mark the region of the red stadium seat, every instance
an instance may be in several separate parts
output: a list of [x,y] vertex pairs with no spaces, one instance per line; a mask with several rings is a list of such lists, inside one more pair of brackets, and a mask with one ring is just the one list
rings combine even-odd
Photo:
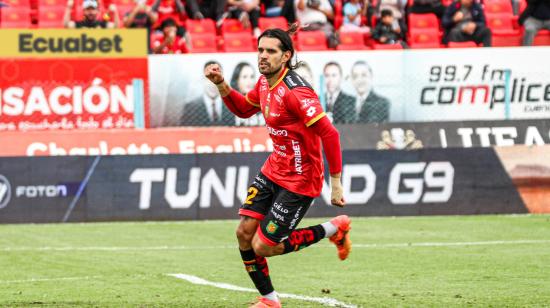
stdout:
[[507,0],[490,0],[484,2],[484,10],[485,14],[506,14],[513,15],[513,11],[511,1]]
[[249,29],[245,29],[241,21],[237,19],[225,19],[222,24],[221,29],[222,34],[231,33],[235,33],[250,32],[250,30]]
[[512,15],[504,14],[487,14],[487,26],[491,29],[492,35],[492,45],[497,47],[502,46],[521,46],[521,35],[519,30],[514,27],[514,18]]
[[31,9],[27,6],[26,8],[20,7],[14,8],[16,7],[5,7],[1,9],[1,28],[31,28]]
[[252,52],[256,50],[254,44],[254,38],[251,33],[245,32],[241,32],[239,33],[225,33],[223,36],[224,41],[223,44],[223,50],[226,52]]
[[449,42],[447,45],[447,47],[452,48],[474,48],[478,47],[475,42],[471,41],[467,41],[469,42]]
[[325,35],[323,31],[300,31],[297,35],[297,44],[298,50],[305,51],[311,51],[326,50],[328,49],[327,42]]
[[410,33],[409,42],[410,47],[415,49],[426,48],[440,48],[440,38],[438,33],[433,31],[419,31]]
[[534,43],[533,45],[538,46],[550,46],[550,31],[546,30],[542,30],[538,32],[535,38]]
[[361,50],[370,49],[365,45],[364,40],[364,34],[360,32],[340,32],[340,44],[335,48],[338,50]]
[[40,28],[64,28],[63,18],[65,9],[61,7],[53,7],[47,8],[42,7],[39,12],[38,24]]
[[43,9],[45,8],[49,9],[51,7],[61,7],[65,8],[67,4],[67,1],[63,0],[38,0],[38,3],[39,9]]
[[125,5],[117,4],[117,11],[118,11],[121,22],[124,17],[134,9],[135,5]]
[[192,53],[212,53],[217,52],[217,45],[216,36],[209,33],[204,33],[202,34],[196,33],[191,35],[191,47],[189,51]]
[[266,30],[266,29],[275,28],[280,28],[284,30],[288,30],[288,25],[287,20],[283,17],[260,17],[259,20],[259,27],[262,32]]
[[206,34],[214,36],[216,35],[216,27],[214,21],[210,19],[203,19],[199,20],[187,19],[185,23],[186,30],[190,33],[202,34]]
[[30,7],[30,1],[28,0],[5,0],[2,2],[6,3],[8,8],[24,8],[29,9]]
[[409,14],[408,18],[409,24],[409,29],[412,31],[423,29],[421,30],[431,30],[439,32],[439,22],[435,14]]

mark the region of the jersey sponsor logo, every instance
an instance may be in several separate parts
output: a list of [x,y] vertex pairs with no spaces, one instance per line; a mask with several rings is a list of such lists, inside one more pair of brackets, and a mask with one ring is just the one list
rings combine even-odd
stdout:
[[282,213],[287,214],[289,213],[288,209],[284,208],[282,203],[276,202],[274,202],[273,207],[273,208]]
[[302,99],[301,102],[302,103],[301,108],[304,109],[308,108],[309,106],[314,104],[315,102],[315,100],[310,98],[304,98],[306,99]]
[[277,230],[279,227],[274,221],[270,221],[266,227],[266,229],[267,233],[272,234],[274,234]]
[[275,129],[267,125],[266,126],[267,128],[269,133],[272,135],[277,136],[284,136],[284,137],[288,136],[288,131],[284,129]]
[[284,224],[285,220],[285,217],[275,211],[272,207],[270,211],[271,213],[279,222],[283,222]]
[[316,108],[313,106],[312,106],[307,110],[306,114],[308,117],[312,117],[315,113],[316,112]]
[[285,94],[285,89],[283,87],[279,87],[277,90],[277,94],[281,97],[283,97]]
[[275,113],[271,112],[268,114],[272,117],[279,117],[282,115],[279,113]]
[[289,229],[293,229],[296,224],[296,223],[300,217],[300,213],[303,207],[304,206],[300,206],[296,212],[294,216],[294,217],[290,223]]
[[312,88],[303,78],[293,71],[289,71],[288,75],[284,78],[285,83],[289,89],[292,89],[301,86],[301,87],[305,87]]
[[7,178],[2,175],[0,175],[0,209],[6,207],[9,202],[10,202],[11,196],[11,187],[10,183]]
[[288,75],[290,76],[285,77],[285,83],[291,88],[293,88],[297,86],[297,85],[292,78],[292,76]]
[[292,140],[292,146],[294,153],[294,158],[295,162],[294,165],[295,169],[298,174],[302,174],[303,170],[302,169],[302,157],[300,144],[298,141]]

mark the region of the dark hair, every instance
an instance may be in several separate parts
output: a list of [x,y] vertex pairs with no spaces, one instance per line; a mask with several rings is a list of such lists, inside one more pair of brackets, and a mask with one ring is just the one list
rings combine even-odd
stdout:
[[221,64],[218,62],[214,60],[209,60],[211,61],[206,62],[203,67],[203,70],[207,68],[209,65],[214,64],[218,64],[216,65],[220,66],[220,70],[221,68]]
[[[238,63],[233,71],[232,78],[231,76],[230,84],[231,88],[232,88],[240,92],[240,89],[238,87],[238,82],[240,74],[243,68],[247,66],[253,68],[252,65],[246,62],[242,62]],[[244,94],[246,93],[241,93]]]
[[387,16],[393,16],[393,12],[391,10],[387,9],[383,9],[381,12],[381,18],[383,18]]
[[166,18],[161,24],[160,28],[164,30],[166,27],[170,27],[172,26],[177,27],[177,25],[176,21],[172,18]]
[[327,67],[332,66],[336,66],[338,69],[340,73],[341,76],[343,74],[342,69],[339,63],[332,61],[327,63],[326,63],[324,67],[323,71],[325,71]]
[[258,38],[258,45],[261,38],[264,37],[274,38],[278,39],[280,43],[279,46],[283,52],[290,51],[291,55],[290,60],[286,63],[286,67],[290,69],[295,69],[298,63],[294,65],[290,64],[295,54],[295,50],[293,45],[292,36],[297,32],[299,27],[297,22],[289,26],[289,29],[285,31],[279,28],[274,28],[265,30]]

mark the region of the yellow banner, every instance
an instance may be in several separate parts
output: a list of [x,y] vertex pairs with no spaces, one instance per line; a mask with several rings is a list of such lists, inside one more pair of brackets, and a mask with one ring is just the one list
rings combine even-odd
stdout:
[[145,29],[36,29],[32,30],[24,29],[2,29],[0,32],[0,41],[3,45],[0,49],[0,57],[31,57],[35,58],[46,57],[93,57],[124,58],[143,57],[147,56],[147,34]]

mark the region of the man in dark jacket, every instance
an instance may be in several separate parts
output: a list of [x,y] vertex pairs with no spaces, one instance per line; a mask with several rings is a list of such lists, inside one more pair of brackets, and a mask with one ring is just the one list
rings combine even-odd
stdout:
[[473,41],[477,44],[482,43],[484,47],[491,47],[491,33],[490,29],[486,27],[486,23],[482,7],[479,3],[474,2],[474,0],[459,0],[453,2],[447,9],[441,21],[446,33],[444,43]]
[[[235,126],[235,116],[227,108],[223,102],[216,87],[209,80],[205,78],[204,83],[204,91],[202,95],[194,100],[189,102],[184,105],[183,114],[180,121],[181,126]],[[211,64],[220,64],[214,61],[208,61],[204,66],[204,71]]]
[[523,40],[523,46],[531,46],[538,31],[542,29],[550,30],[550,1],[546,0],[528,0],[528,4],[527,7],[521,15],[519,19],[520,24],[524,25],[525,29]]
[[374,30],[372,35],[373,39],[382,44],[401,44],[404,48],[408,48],[407,44],[403,41],[404,37],[403,32],[398,22],[394,18],[392,11],[388,9],[381,10],[381,18]]
[[361,60],[353,63],[351,70],[351,82],[357,93],[357,98],[355,106],[355,114],[354,118],[356,123],[376,123],[387,122],[389,119],[390,103],[388,99],[374,92],[372,82],[373,77],[372,70],[367,62]]

